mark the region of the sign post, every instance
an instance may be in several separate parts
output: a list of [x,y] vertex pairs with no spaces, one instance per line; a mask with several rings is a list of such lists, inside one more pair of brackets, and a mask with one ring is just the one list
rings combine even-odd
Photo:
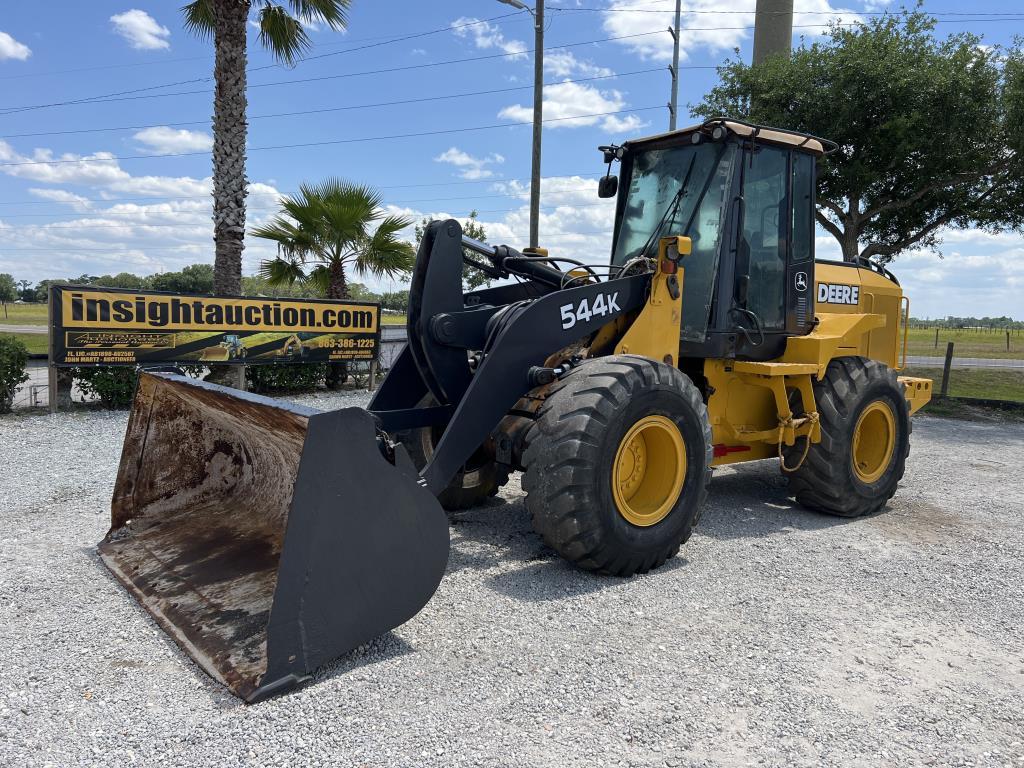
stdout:
[[58,379],[54,347],[56,314],[55,309],[55,292],[52,285],[48,289],[47,309],[48,317],[48,353],[47,357],[48,391],[48,407],[51,414],[56,413],[58,409]]

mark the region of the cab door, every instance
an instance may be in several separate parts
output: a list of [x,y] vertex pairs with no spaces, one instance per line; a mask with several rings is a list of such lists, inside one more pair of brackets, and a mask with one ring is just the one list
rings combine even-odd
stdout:
[[735,256],[733,296],[728,319],[735,333],[735,356],[747,359],[764,360],[776,358],[784,351],[787,336],[806,334],[813,322],[814,157],[808,154],[775,146],[755,145],[745,148],[740,183],[742,220],[739,226]]

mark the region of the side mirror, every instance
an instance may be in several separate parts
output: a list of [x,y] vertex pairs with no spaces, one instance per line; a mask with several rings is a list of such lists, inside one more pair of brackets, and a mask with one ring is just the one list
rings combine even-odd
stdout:
[[598,194],[599,198],[611,198],[617,196],[618,180],[617,176],[607,175],[599,179]]

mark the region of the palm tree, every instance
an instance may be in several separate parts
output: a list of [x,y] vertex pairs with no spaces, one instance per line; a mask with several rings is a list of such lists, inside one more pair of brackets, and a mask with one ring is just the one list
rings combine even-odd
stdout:
[[[278,256],[261,264],[261,274],[271,286],[293,285],[297,282],[311,285],[318,294],[335,299],[348,299],[349,295],[346,271],[350,269],[360,276],[397,277],[408,274],[416,258],[412,245],[399,239],[398,234],[413,223],[411,219],[386,214],[381,208],[381,195],[369,187],[331,178],[316,186],[300,185],[298,196],[281,200],[281,213],[268,224],[251,231],[254,236],[277,242]],[[335,387],[347,379],[347,366],[343,363],[332,364],[328,378],[328,387]]]
[[247,130],[246,109],[247,26],[253,5],[257,7],[257,20],[260,42],[280,62],[292,65],[312,46],[303,24],[321,22],[336,30],[345,29],[351,0],[287,0],[287,7],[271,0],[195,0],[182,7],[185,28],[205,39],[212,38],[215,46],[215,88],[213,130],[213,178],[215,261],[214,292],[220,295],[240,295],[247,186],[245,167]]
[[[327,298],[349,299],[346,270],[351,268],[357,275],[394,278],[407,274],[412,268],[415,256],[412,245],[397,238],[400,232],[412,224],[412,219],[383,213],[380,194],[368,186],[355,184],[334,178],[330,178],[316,186],[300,185],[298,196],[282,198],[281,213],[268,224],[251,231],[254,236],[275,241],[279,256],[261,265],[261,274],[271,286],[291,285],[297,282],[309,284]],[[372,234],[370,227],[379,220]]]

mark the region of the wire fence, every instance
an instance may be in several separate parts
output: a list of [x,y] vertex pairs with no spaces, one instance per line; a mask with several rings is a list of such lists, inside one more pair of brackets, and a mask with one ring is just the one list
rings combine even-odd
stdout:
[[[1024,402],[1024,341],[1015,329],[933,328],[911,328],[905,373],[933,378],[936,396],[946,395]],[[47,360],[32,359],[26,371],[30,378],[16,390],[13,403],[15,409],[46,409],[49,405]],[[406,343],[406,330],[404,326],[383,326],[382,330],[377,372],[383,374],[391,368]],[[71,383],[71,406],[95,404],[98,400]],[[987,339],[979,348],[978,337]],[[939,333],[939,342],[934,341],[936,329]],[[365,377],[366,371],[352,371]]]

